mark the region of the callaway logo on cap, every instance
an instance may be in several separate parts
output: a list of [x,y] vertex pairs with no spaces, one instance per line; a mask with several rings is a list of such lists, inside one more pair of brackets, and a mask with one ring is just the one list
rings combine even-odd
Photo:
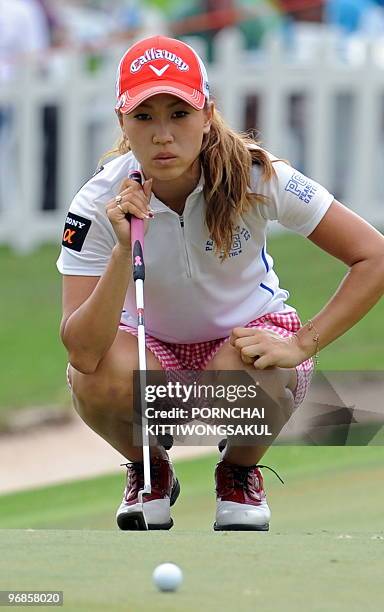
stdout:
[[209,90],[207,74],[204,64],[195,51],[188,45],[178,40],[162,36],[155,36],[140,41],[131,47],[121,59],[117,72],[116,89],[117,103],[115,108],[123,113],[129,113],[142,102],[150,96],[161,93],[168,93],[181,98],[197,109],[202,109],[209,98]]

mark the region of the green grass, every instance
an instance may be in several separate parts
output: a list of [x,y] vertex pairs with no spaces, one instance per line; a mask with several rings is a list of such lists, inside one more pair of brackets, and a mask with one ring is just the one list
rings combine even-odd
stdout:
[[[280,279],[281,286],[290,291],[290,298],[287,302],[296,308],[303,322],[321,310],[331,297],[347,272],[348,268],[342,263],[322,251],[308,240],[290,233],[275,238],[269,242],[269,250],[275,261],[275,269]],[[383,336],[381,332],[383,328],[382,322],[384,315],[384,300],[382,299],[359,323],[330,345],[322,350],[320,358],[320,370],[380,370],[384,368]]]
[[[6,272],[2,274],[2,299],[0,303],[0,345],[3,349],[0,353],[0,412],[27,406],[69,403],[65,380],[66,353],[59,340],[59,327],[61,315],[61,279],[55,265],[59,250],[58,246],[47,245],[27,256],[14,255],[8,248],[0,248],[0,268]],[[291,233],[270,238],[269,249],[275,260],[275,265],[283,287],[291,291],[289,303],[297,308],[303,321],[318,312],[328,300],[346,272],[345,266],[327,255],[307,240]],[[320,369],[363,370],[380,369],[384,367],[384,353],[382,349],[382,322],[384,318],[384,301],[382,300],[362,321],[340,339],[322,351]]]
[[[284,487],[270,471],[263,470],[274,513],[274,530],[326,529],[383,530],[382,513],[384,494],[379,484],[384,475],[384,450],[381,446],[361,447],[277,447],[270,448],[262,462],[276,469],[285,482]],[[114,510],[121,497],[125,472],[122,467],[121,475],[111,475],[33,490],[4,495],[0,497],[0,528],[67,529],[115,529]],[[182,493],[174,509],[175,525],[174,530],[211,528],[214,510],[213,471],[218,455],[215,454],[176,463],[177,473],[181,483]],[[364,522],[361,521],[361,492],[364,488],[364,498],[370,502],[364,505]],[[327,487],[327,504],[321,501]]]
[[61,278],[54,265],[59,251],[57,246],[45,246],[27,256],[16,255],[4,247],[0,249],[0,268],[6,272],[2,274],[2,298],[0,302],[0,345],[2,349],[0,353],[0,410],[45,404],[54,404],[62,402],[65,397],[65,373],[66,353],[59,340],[59,332],[61,304]]
[[[258,609],[268,612],[304,610],[308,612],[377,612],[382,609],[383,592],[382,575],[382,558],[383,542],[362,534],[355,535],[352,539],[338,539],[334,533],[304,534],[209,533],[205,532],[120,534],[106,531],[60,531],[32,532],[11,531],[0,534],[0,541],[7,554],[0,561],[3,588],[9,590],[63,590],[65,611],[80,612],[194,612],[201,609],[207,612],[253,612]],[[158,593],[152,582],[152,572],[157,565],[170,560],[178,564],[184,572],[184,583],[177,593]]]
[[[0,556],[1,589],[64,589],[65,609],[78,612],[91,610],[187,612],[202,608],[207,612],[238,610],[242,612],[251,612],[259,607],[268,612],[293,611],[376,611],[381,609],[384,592],[382,580],[384,537],[382,514],[384,495],[381,485],[384,476],[383,449],[378,447],[359,448],[277,447],[269,450],[267,463],[277,469],[286,482],[283,487],[269,471],[264,472],[273,518],[270,533],[214,533],[211,528],[214,514],[213,471],[216,458],[212,456],[175,464],[183,492],[173,510],[175,526],[170,532],[131,533],[118,531],[114,523],[114,513],[122,492],[123,476],[110,476],[0,497],[0,547],[7,553]],[[158,594],[151,582],[151,574],[156,564],[171,560],[183,568],[185,579],[180,591],[174,594]]]

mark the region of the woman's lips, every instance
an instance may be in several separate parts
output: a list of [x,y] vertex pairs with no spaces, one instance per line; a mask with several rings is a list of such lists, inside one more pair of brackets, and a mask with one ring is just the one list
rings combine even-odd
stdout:
[[176,159],[176,156],[160,156],[162,157],[157,157],[153,158],[153,162],[154,162],[161,165],[166,165],[172,162]]

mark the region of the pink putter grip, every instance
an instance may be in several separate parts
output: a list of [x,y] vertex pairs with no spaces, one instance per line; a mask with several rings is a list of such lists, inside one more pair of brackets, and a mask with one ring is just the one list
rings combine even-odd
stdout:
[[[133,276],[135,282],[138,280],[144,281],[145,277],[144,250],[144,221],[132,215],[130,219],[132,252]],[[134,171],[130,173],[129,178],[136,181],[140,184],[142,184],[142,178],[140,172]]]
[[[131,236],[132,250],[137,240],[139,241],[143,254],[144,252],[144,221],[132,215],[130,220],[131,230]],[[142,183],[142,177],[140,171],[133,171],[129,174],[129,178],[137,182],[141,185]]]
[[144,224],[143,220],[136,217],[132,215],[130,225],[131,223],[131,239],[132,247],[136,241],[140,242],[143,253],[144,251]]

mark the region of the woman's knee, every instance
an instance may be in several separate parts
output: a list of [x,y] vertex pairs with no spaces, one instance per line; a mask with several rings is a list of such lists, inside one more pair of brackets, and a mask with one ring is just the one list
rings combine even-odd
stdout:
[[[273,367],[262,370],[258,370],[252,366],[245,365],[242,361],[239,353],[233,346],[226,342],[208,365],[207,370],[215,370],[220,372],[219,378],[221,383],[227,385],[230,383],[244,384],[244,373],[258,386],[260,399],[262,398],[264,402],[268,399],[272,402],[284,407],[285,411],[290,412],[293,408],[294,401],[293,394],[297,384],[297,376],[295,368],[286,369],[277,367]],[[242,374],[233,375],[232,372],[241,372]]]
[[100,412],[107,409],[109,411],[130,409],[132,403],[133,373],[138,367],[137,340],[132,336],[119,331],[112,346],[106,354],[100,361],[95,371],[89,374],[85,374],[77,370],[73,366],[69,366],[68,377],[74,398],[78,406],[83,410]]
[[132,372],[127,372],[123,378],[111,372],[107,372],[104,368],[98,369],[92,374],[83,374],[71,366],[69,367],[69,377],[76,410],[82,415],[88,415],[105,413],[106,411],[110,414],[122,413],[126,415],[132,411],[133,395]]

